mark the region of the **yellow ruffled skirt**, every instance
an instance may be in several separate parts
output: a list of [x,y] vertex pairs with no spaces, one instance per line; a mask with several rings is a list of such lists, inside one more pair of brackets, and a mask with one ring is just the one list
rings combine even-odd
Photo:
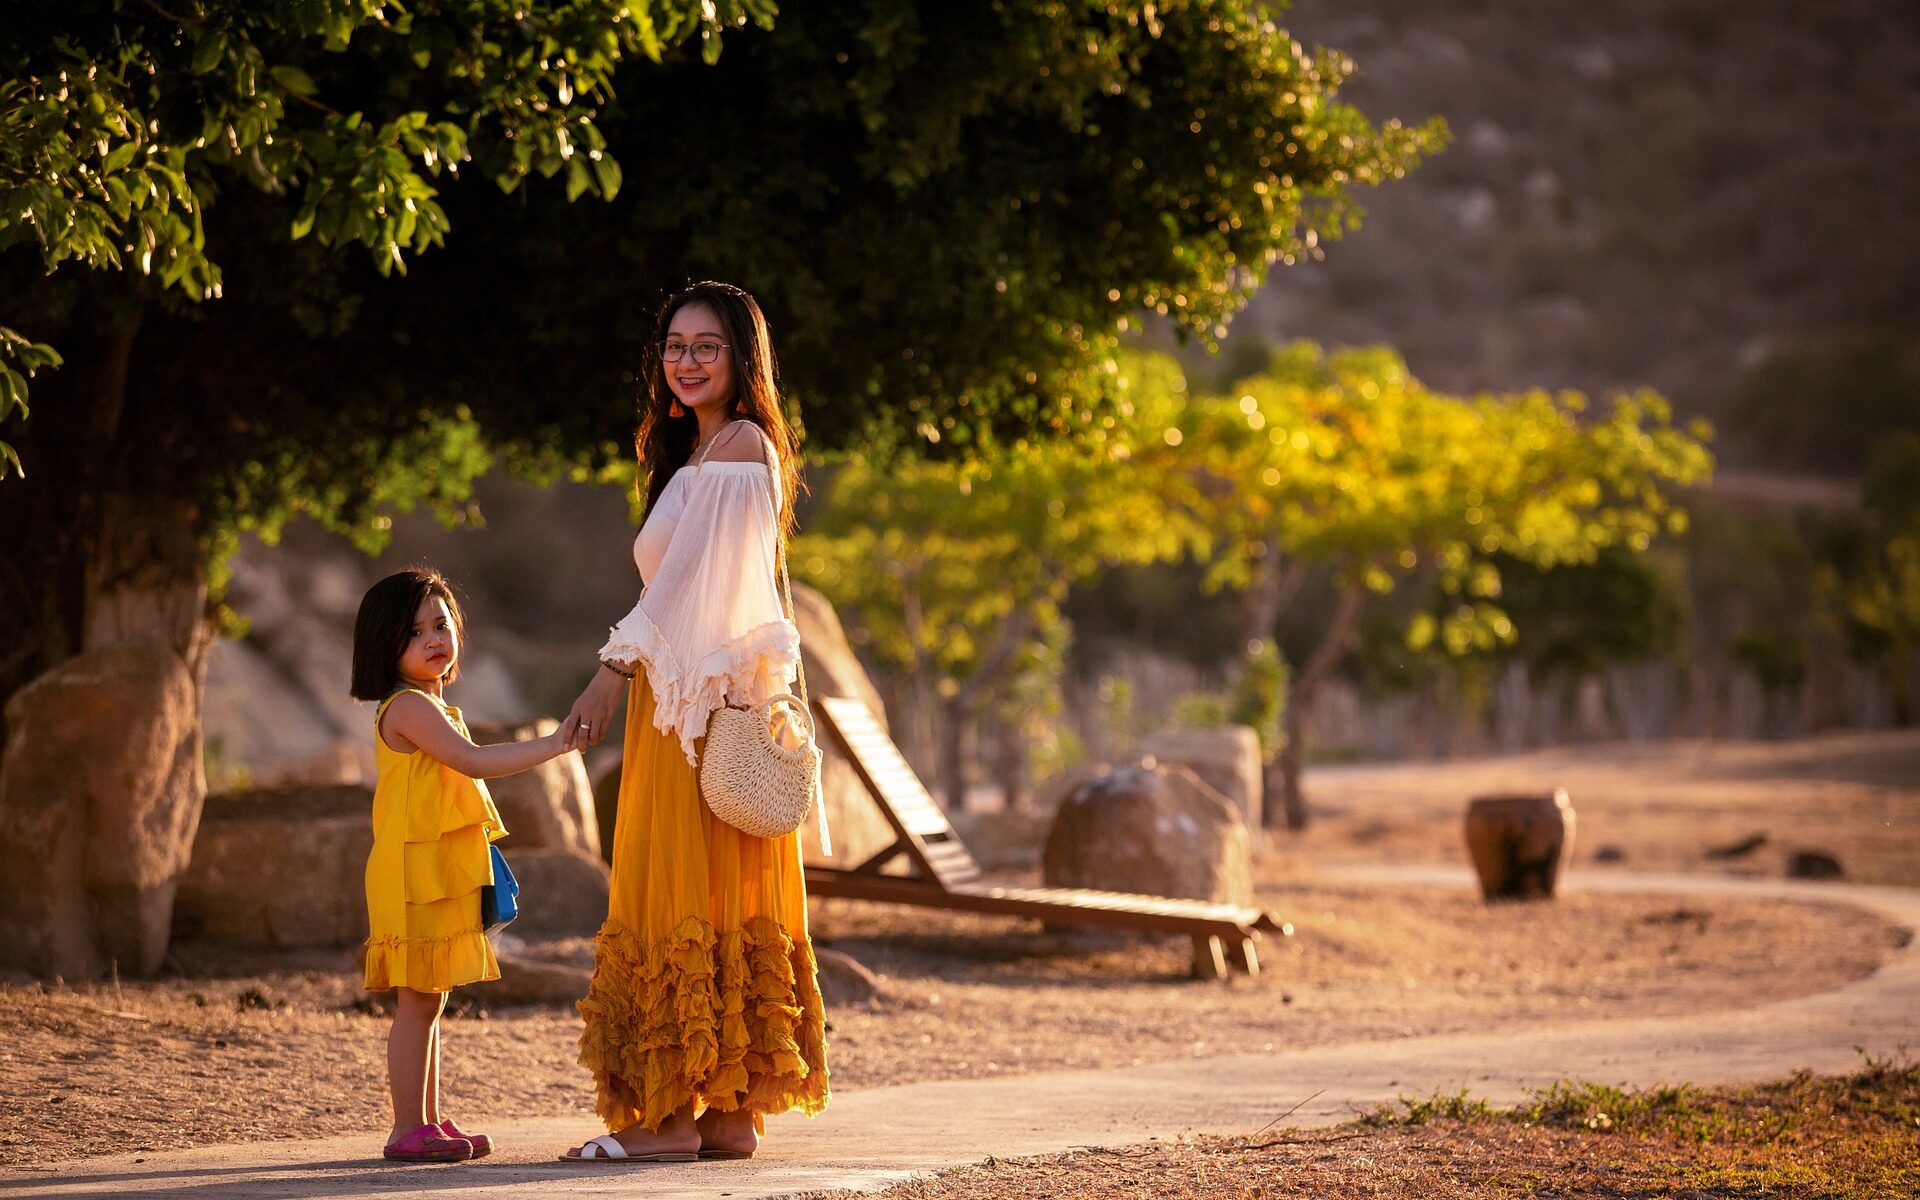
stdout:
[[650,1129],[693,1099],[724,1112],[743,1108],[761,1115],[794,1109],[815,1114],[828,1100],[823,1008],[810,940],[798,833],[774,840],[751,837],[714,818],[700,798],[696,776],[675,739],[653,728],[654,699],[643,671],[630,688],[608,918],[598,934],[591,988],[578,1007],[585,1020],[579,1059],[595,1076],[598,1112],[612,1131],[637,1124]]
[[420,992],[446,992],[459,985],[500,978],[497,958],[481,926],[481,889],[492,880],[488,844],[493,825],[478,822],[437,834],[433,841],[403,842],[405,820],[389,821],[385,837],[377,836],[366,870],[370,934],[365,946],[364,987],[373,992],[402,986]]

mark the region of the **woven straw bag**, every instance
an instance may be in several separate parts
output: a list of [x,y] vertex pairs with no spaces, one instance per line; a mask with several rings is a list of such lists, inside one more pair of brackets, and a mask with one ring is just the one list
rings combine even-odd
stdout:
[[[707,806],[717,818],[754,837],[777,838],[793,833],[806,821],[818,791],[821,761],[802,663],[798,664],[799,695],[784,692],[753,708],[721,707],[709,719],[698,769],[699,789]],[[803,737],[799,746],[783,745],[772,727],[782,705],[791,707]],[[780,565],[782,600],[789,621],[795,618],[785,557],[782,551]],[[824,811],[819,822],[823,854],[831,852]]]
[[[821,761],[805,699],[785,692],[752,709],[725,707],[716,710],[710,719],[699,767],[700,790],[709,809],[721,820],[755,837],[776,838],[795,832],[807,818],[815,798]],[[805,739],[799,746],[784,746],[771,729],[778,707],[785,704],[801,715]]]

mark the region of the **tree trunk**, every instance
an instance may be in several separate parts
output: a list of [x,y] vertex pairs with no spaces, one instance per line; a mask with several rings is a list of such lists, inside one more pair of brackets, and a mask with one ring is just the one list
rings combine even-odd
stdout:
[[[142,310],[123,293],[104,286],[81,303],[61,344],[66,364],[33,380],[32,419],[9,433],[23,460],[25,475],[0,482],[0,529],[6,530],[7,551],[0,582],[0,705],[24,684],[89,646],[100,645],[125,627],[125,618],[100,600],[125,590],[128,556],[112,548],[134,513],[158,506],[125,498],[128,448],[120,444],[133,344],[141,323]],[[198,535],[197,523],[188,523],[181,533],[191,542]],[[197,550],[190,571],[201,574]]]
[[[1306,720],[1322,686],[1353,644],[1368,594],[1364,586],[1350,583],[1342,590],[1334,617],[1307,663],[1294,680],[1284,718],[1285,741],[1268,782],[1277,773],[1278,788],[1269,785],[1263,818],[1268,828],[1276,825],[1276,817],[1283,817],[1286,829],[1299,832],[1307,826],[1307,814],[1300,782],[1304,759]],[[1276,794],[1281,811],[1275,810]]]
[[[133,643],[164,650],[166,655],[132,656],[135,663],[174,658],[156,677],[186,680],[188,690],[170,692],[164,747],[114,724],[94,731],[91,770],[125,787],[106,795],[34,786],[33,797],[78,831],[65,849],[84,863],[87,916],[77,927],[49,930],[34,913],[14,914],[36,924],[25,933],[59,939],[61,956],[110,957],[122,972],[155,969],[169,937],[172,891],[195,834],[204,797],[200,721],[206,665],[214,634],[208,608],[203,515],[140,426],[130,415],[128,385],[141,318],[136,291],[104,285],[81,301],[65,333],[56,337],[67,365],[35,380],[32,417],[12,439],[20,450],[26,474],[0,483],[0,529],[6,530],[6,560],[0,575],[0,704],[75,655]],[[20,745],[7,777],[30,780],[45,776]],[[14,817],[29,812],[11,797],[0,796],[0,805]],[[89,661],[126,664],[127,655],[105,654]],[[192,422],[195,413],[185,406],[174,419]]]
[[966,789],[966,737],[971,717],[971,705],[957,694],[945,700],[942,709],[942,722],[939,734],[939,775],[944,795],[944,807],[950,814],[965,811]]
[[1003,617],[994,641],[972,674],[961,683],[945,705],[944,726],[941,732],[941,778],[948,811],[964,811],[966,790],[965,769],[965,737],[980,699],[994,689],[1034,629],[1034,616],[1026,607],[1015,607]]
[[27,473],[0,484],[0,526],[8,532],[7,570],[0,573],[0,613],[20,616],[17,629],[11,619],[0,647],[0,704],[28,681],[82,651],[130,640],[163,646],[180,656],[195,680],[196,704],[214,634],[208,610],[202,516],[192,498],[148,492],[138,479],[151,448],[126,444],[127,384],[143,313],[135,293],[104,286],[82,304],[62,342],[67,364],[34,380],[33,415],[17,439]]
[[1289,561],[1284,558],[1278,538],[1270,538],[1264,543],[1265,551],[1259,561],[1254,581],[1243,595],[1241,639],[1243,650],[1255,642],[1274,639],[1277,622],[1299,591],[1306,577],[1306,562],[1297,560]]
[[996,778],[1002,790],[1004,811],[1024,811],[1030,804],[1030,755],[1020,714],[1011,707],[1011,702],[1004,700],[997,710],[994,723],[996,770]]

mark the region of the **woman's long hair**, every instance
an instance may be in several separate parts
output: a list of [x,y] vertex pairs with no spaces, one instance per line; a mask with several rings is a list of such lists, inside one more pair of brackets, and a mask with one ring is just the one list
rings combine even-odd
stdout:
[[673,417],[674,396],[667,383],[660,348],[676,312],[690,305],[705,305],[719,317],[732,369],[733,388],[729,403],[729,417],[753,421],[769,438],[777,454],[782,509],[778,516],[782,545],[792,530],[796,489],[800,486],[798,437],[783,413],[776,362],[765,317],[752,295],[737,287],[711,280],[693,284],[668,299],[659,310],[646,371],[647,397],[636,438],[637,458],[646,475],[645,514],[653,510],[672,475],[691,458],[699,422],[691,409]]

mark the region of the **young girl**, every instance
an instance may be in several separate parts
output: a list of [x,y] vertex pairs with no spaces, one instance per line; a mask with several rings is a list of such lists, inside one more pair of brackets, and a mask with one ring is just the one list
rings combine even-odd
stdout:
[[457,676],[463,618],[446,580],[432,569],[408,569],[375,583],[361,603],[356,622],[351,693],[356,699],[381,701],[376,720],[377,783],[373,802],[374,846],[365,871],[370,933],[366,944],[364,986],[370,991],[397,990],[397,1005],[387,1053],[394,1116],[384,1152],[386,1159],[439,1162],[481,1157],[493,1148],[487,1135],[466,1133],[439,1112],[440,1016],[453,986],[499,978],[498,962],[481,926],[481,889],[491,882],[490,842],[507,833],[481,779],[517,773],[568,751],[560,731],[538,739],[484,746],[473,745],[459,710],[442,701],[442,687]]

